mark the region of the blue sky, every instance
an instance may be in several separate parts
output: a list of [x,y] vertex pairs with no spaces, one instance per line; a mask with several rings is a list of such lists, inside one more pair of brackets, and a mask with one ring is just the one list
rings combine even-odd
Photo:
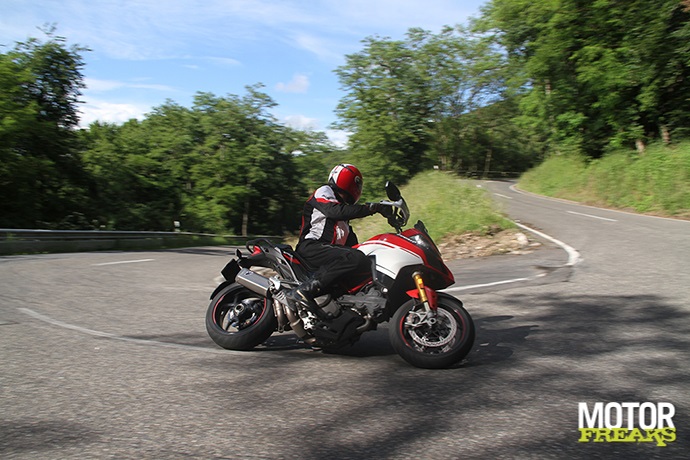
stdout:
[[69,44],[79,44],[93,50],[84,54],[86,65],[83,71],[87,88],[82,95],[82,126],[96,120],[121,123],[131,118],[140,118],[169,99],[190,108],[195,92],[202,91],[222,96],[229,94],[243,95],[245,86],[262,82],[264,89],[279,105],[272,112],[279,122],[298,128],[326,131],[337,144],[345,140],[343,134],[330,130],[329,125],[337,119],[333,111],[344,94],[333,71],[345,62],[345,55],[362,50],[361,39],[375,35],[399,39],[412,27],[420,27],[438,33],[444,25],[464,24],[470,16],[477,16],[485,0],[167,0],[0,0],[0,44],[3,52],[29,37],[45,38],[38,28],[48,23],[57,25],[57,34],[66,37]]

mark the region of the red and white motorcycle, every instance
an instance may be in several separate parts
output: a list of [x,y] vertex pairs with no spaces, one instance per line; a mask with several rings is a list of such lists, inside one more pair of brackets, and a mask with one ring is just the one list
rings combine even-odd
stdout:
[[385,186],[390,201],[381,201],[393,209],[388,221],[398,232],[378,235],[356,246],[372,260],[372,275],[358,286],[337,286],[331,294],[317,298],[320,309],[316,311],[290,308],[284,294],[309,277],[311,271],[290,246],[261,239],[248,242],[246,247],[252,254],[244,256],[238,249],[236,259],[231,260],[222,271],[225,280],[213,292],[206,316],[206,328],[214,342],[225,349],[249,350],[266,341],[273,333],[291,330],[306,344],[325,349],[332,349],[354,343],[364,332],[376,329],[377,324],[391,320],[389,335],[392,346],[401,357],[412,365],[423,368],[446,368],[461,361],[471,350],[475,335],[475,327],[469,314],[458,299],[438,291],[453,284],[455,279],[444,263],[441,254],[420,220],[413,228],[402,230],[409,218],[409,210],[397,187],[389,181]]

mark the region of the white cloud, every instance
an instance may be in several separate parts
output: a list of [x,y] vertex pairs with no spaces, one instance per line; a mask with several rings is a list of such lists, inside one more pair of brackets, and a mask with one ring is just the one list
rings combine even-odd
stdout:
[[242,66],[241,62],[237,60],[232,58],[222,57],[204,57],[203,59],[217,65],[228,66]]
[[319,120],[314,118],[307,117],[303,115],[290,115],[283,118],[283,123],[292,128],[307,131],[323,131],[331,142],[339,148],[346,148],[351,133],[347,131],[332,129],[321,130]]
[[113,80],[94,79],[86,77],[88,78],[84,78],[84,82],[88,91],[95,92],[106,92],[126,88],[145,89],[166,92],[176,92],[176,89],[167,85],[139,83],[131,83]]
[[342,59],[343,52],[352,52],[352,42],[373,34],[385,36],[402,34],[410,27],[421,27],[436,31],[443,25],[464,22],[469,14],[477,14],[479,5],[489,0],[437,0],[421,3],[417,0],[319,0],[307,2],[289,2],[282,0],[167,0],[163,2],[148,0],[127,0],[88,2],[84,0],[35,1],[38,5],[27,7],[25,0],[3,0],[6,19],[0,18],[0,29],[5,29],[0,35],[25,39],[24,30],[15,23],[29,24],[33,28],[48,21],[59,24],[58,33],[116,59],[137,60],[178,58],[192,52],[195,43],[203,43],[207,50],[243,50],[248,42],[268,42],[278,40],[290,40],[295,47],[308,50],[326,61],[332,62],[334,58]]
[[80,106],[81,117],[79,125],[84,128],[97,121],[120,124],[133,119],[143,120],[146,113],[150,112],[151,108],[142,104],[122,103],[115,103],[98,100],[90,100]]
[[310,82],[308,76],[301,74],[295,74],[290,82],[286,83],[279,82],[275,87],[279,92],[294,93],[306,93],[310,85]]
[[336,40],[303,32],[299,32],[292,35],[293,44],[297,47],[301,48],[315,55],[322,61],[338,64],[343,63],[344,55],[352,50],[340,43]]
[[85,77],[84,81],[87,91],[102,92],[110,91],[114,90],[119,89],[125,86],[123,82],[111,80],[96,79]]
[[318,120],[314,118],[310,118],[303,115],[290,115],[283,118],[283,122],[288,126],[295,129],[306,130],[319,130],[319,124]]
[[325,132],[326,135],[333,144],[340,148],[346,148],[351,133],[341,130],[327,129]]
[[133,84],[127,84],[126,87],[131,88],[152,90],[164,92],[177,92],[177,89],[169,85],[157,84],[131,83]]
[[490,0],[467,0],[463,1],[451,0],[435,0],[431,2],[421,2],[417,0],[342,0],[338,1],[328,1],[332,15],[339,18],[339,22],[360,30],[374,30],[384,37],[392,32],[405,32],[411,27],[419,27],[437,32],[445,25],[454,25],[466,22],[466,18],[471,15],[478,16],[480,4],[486,3]]
[[[24,40],[29,36],[44,38],[35,26],[47,23],[57,23],[57,34],[93,50],[83,54],[88,65],[84,72],[98,78],[86,78],[82,125],[97,119],[120,123],[132,118],[140,118],[167,96],[186,104],[194,92],[201,90],[219,94],[241,92],[244,86],[258,82],[274,83],[273,92],[300,94],[299,112],[308,113],[326,113],[339,97],[332,70],[344,62],[344,56],[361,50],[363,38],[373,35],[401,38],[410,27],[420,27],[436,32],[444,25],[465,22],[468,14],[478,14],[479,5],[490,0],[436,0],[429,2],[414,0],[314,0],[307,2],[288,0],[168,0],[161,2],[150,0],[33,0],[0,0],[0,44],[10,45],[16,40]],[[289,118],[292,125],[316,130],[327,124],[327,116],[316,119],[296,115]],[[343,146],[348,134],[333,130],[326,133],[336,143]],[[275,84],[283,76],[277,73],[279,69],[293,79]],[[138,61],[132,65],[124,60]]]

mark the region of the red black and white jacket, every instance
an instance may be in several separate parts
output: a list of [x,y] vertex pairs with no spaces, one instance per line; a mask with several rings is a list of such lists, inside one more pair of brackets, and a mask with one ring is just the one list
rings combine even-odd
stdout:
[[341,202],[330,185],[323,185],[314,192],[304,205],[300,238],[300,242],[306,239],[316,240],[324,243],[337,245],[350,246],[357,244],[357,239],[348,221],[352,219],[369,216],[375,213],[366,205],[351,205]]

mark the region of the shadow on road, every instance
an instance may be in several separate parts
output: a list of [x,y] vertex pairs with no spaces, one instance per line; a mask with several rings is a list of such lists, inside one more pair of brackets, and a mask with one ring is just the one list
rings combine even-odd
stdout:
[[509,321],[515,317],[504,314],[503,316],[494,316],[474,319],[476,329],[477,333],[472,353],[468,357],[465,367],[471,367],[487,365],[506,360],[512,356],[515,349],[523,346],[531,332],[539,326],[534,325],[526,326],[514,326],[502,327],[502,323]]
[[[239,363],[216,363],[231,380],[224,385],[242,389],[248,401],[263,401],[274,382],[283,381],[293,407],[310,407],[314,400],[331,401],[331,410],[314,413],[296,410],[293,426],[285,427],[273,442],[302,438],[299,446],[284,453],[288,456],[300,454],[301,458],[397,458],[402,452],[424,452],[428,458],[686,458],[690,444],[686,429],[690,425],[687,384],[690,379],[690,313],[665,301],[662,297],[571,294],[512,295],[505,314],[477,317],[477,342],[466,363],[455,369],[433,371],[413,368],[391,354],[382,330],[360,350],[342,357],[283,353],[280,360],[254,367],[250,373],[231,372]],[[671,401],[676,407],[677,440],[662,448],[652,443],[579,443],[577,402]],[[366,368],[366,381],[349,380],[352,375],[360,376]],[[321,362],[317,375],[313,366],[315,358]],[[238,411],[238,407],[227,406],[226,411]],[[357,394],[367,394],[359,403]]]
[[85,425],[68,420],[57,420],[51,421],[26,419],[19,422],[8,423],[4,422],[0,423],[0,455],[21,454],[31,455],[38,459],[44,454],[46,459],[51,457],[56,446],[65,447],[78,447],[86,443],[98,442],[100,435]]

